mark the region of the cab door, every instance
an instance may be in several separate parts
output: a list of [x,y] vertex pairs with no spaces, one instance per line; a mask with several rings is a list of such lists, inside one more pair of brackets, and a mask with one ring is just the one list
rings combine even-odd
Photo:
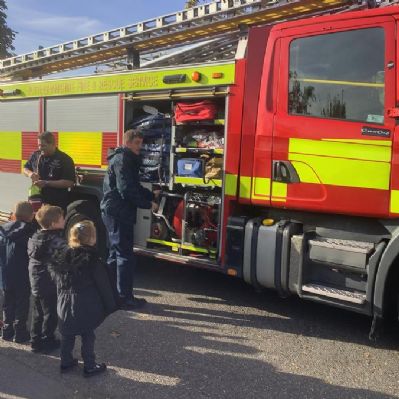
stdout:
[[385,216],[389,214],[392,146],[395,121],[388,116],[388,109],[395,107],[395,25],[393,19],[388,17],[339,21],[286,30],[281,40],[281,50],[277,110],[273,125],[271,202],[273,206],[305,210],[373,216]]

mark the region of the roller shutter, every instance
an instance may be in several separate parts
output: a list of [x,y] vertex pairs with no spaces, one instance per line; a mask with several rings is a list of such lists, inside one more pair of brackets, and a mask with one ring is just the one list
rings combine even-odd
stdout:
[[46,129],[50,131],[83,132],[88,132],[103,131],[113,132],[118,130],[118,96],[85,96],[87,97],[47,99],[46,104]]
[[39,129],[39,100],[36,99],[32,100],[1,101],[0,102],[0,132],[37,132]]

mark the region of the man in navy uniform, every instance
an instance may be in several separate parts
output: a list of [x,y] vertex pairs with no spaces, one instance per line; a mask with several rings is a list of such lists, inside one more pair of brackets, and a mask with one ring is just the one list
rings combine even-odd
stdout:
[[116,287],[119,295],[121,308],[134,309],[141,307],[146,303],[145,299],[136,298],[133,294],[133,282],[135,259],[133,251],[134,237],[134,225],[136,221],[136,208],[157,209],[157,204],[152,200],[159,195],[157,191],[153,193],[141,185],[139,180],[140,156],[140,151],[143,141],[143,137],[140,131],[131,129],[124,132],[124,145],[111,152],[108,158],[108,167],[103,186],[104,196],[101,203],[102,218],[108,232],[109,242],[109,252],[108,265],[116,283]]
[[24,166],[24,174],[29,177],[34,185],[41,189],[41,199],[43,203],[60,207],[65,210],[68,204],[68,190],[75,184],[75,168],[74,163],[71,157],[57,148],[54,135],[50,132],[43,132],[38,137],[38,144],[39,150],[34,152]]

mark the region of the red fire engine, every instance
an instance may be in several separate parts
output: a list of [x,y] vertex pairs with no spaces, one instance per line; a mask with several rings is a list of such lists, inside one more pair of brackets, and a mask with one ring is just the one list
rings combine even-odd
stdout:
[[[140,210],[135,228],[135,251],[141,254],[219,271],[241,278],[253,286],[276,289],[282,296],[293,295],[373,316],[373,334],[377,321],[393,310],[399,293],[399,145],[397,125],[399,93],[398,88],[398,35],[399,7],[389,2],[387,7],[349,11],[359,2],[337,1],[293,1],[267,4],[265,10],[250,15],[263,23],[287,19],[302,14],[309,17],[253,27],[241,35],[235,60],[137,70],[106,75],[30,82],[8,82],[0,86],[0,131],[3,147],[0,151],[0,179],[8,179],[11,172],[18,181],[22,162],[35,147],[35,136],[44,128],[55,133],[60,147],[71,155],[78,166],[79,182],[72,191],[67,218],[68,225],[87,218],[93,219],[103,237],[99,208],[107,151],[121,143],[123,131],[131,127],[140,127],[145,135],[142,174],[143,185],[162,187],[159,212]],[[13,68],[16,75],[36,76],[52,68],[43,64],[39,73],[28,54],[19,60],[3,61],[2,69]],[[38,66],[52,56],[50,51],[43,56],[37,54]],[[53,54],[54,63],[68,62]],[[82,56],[75,61],[82,66]],[[98,57],[104,58],[104,48]]]

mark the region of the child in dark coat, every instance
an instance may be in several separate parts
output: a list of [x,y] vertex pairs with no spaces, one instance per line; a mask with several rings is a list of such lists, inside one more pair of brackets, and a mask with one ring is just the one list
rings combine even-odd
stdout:
[[54,261],[54,257],[57,252],[67,247],[67,243],[64,236],[64,223],[63,210],[59,207],[55,206],[45,205],[40,208],[36,214],[36,219],[42,229],[33,235],[28,244],[29,266],[29,273],[32,297],[31,351],[36,352],[48,352],[58,348],[61,344],[55,337],[55,331],[57,327],[57,294],[55,282],[50,272],[51,265]]
[[105,264],[102,263],[95,248],[96,240],[96,230],[94,224],[89,221],[82,221],[73,226],[70,231],[69,248],[58,256],[53,271],[56,277],[58,294],[57,310],[59,321],[59,330],[62,336],[61,343],[61,372],[68,371],[78,364],[78,360],[73,358],[73,352],[76,336],[80,335],[82,343],[81,352],[84,363],[83,376],[89,377],[105,371],[107,366],[103,363],[99,364],[95,361],[94,345],[95,339],[94,330],[103,322],[106,316],[116,310],[116,303],[114,294],[110,283]]
[[29,334],[27,328],[27,321],[29,310],[30,289],[28,267],[29,259],[27,253],[27,247],[29,238],[33,235],[34,231],[33,219],[34,215],[32,205],[28,202],[18,202],[15,207],[14,214],[16,220],[0,226],[0,269],[3,293],[4,294],[3,309],[3,316],[4,324],[2,330],[2,339],[8,341],[14,340],[17,343],[23,343],[29,340]]

